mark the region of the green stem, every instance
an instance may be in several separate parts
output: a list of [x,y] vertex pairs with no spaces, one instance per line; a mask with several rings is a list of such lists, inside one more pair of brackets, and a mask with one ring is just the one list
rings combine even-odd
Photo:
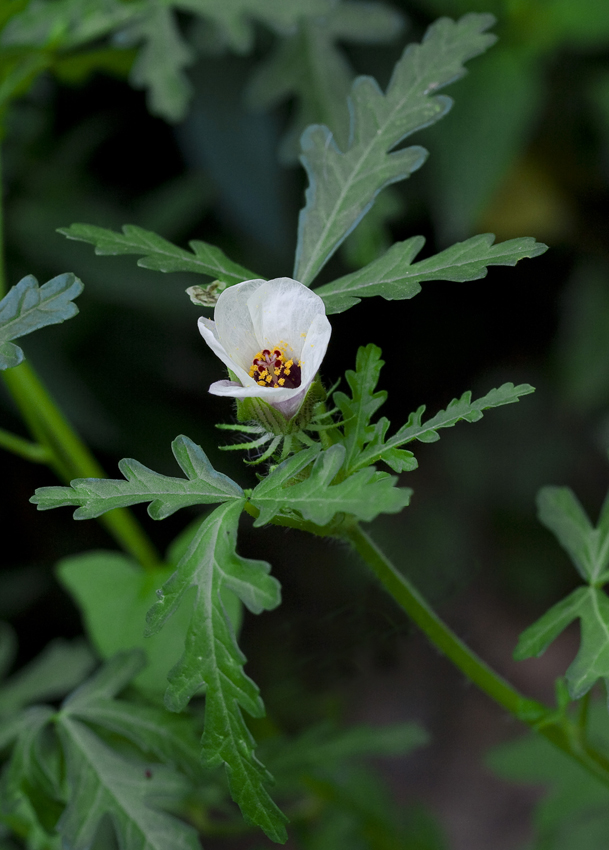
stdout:
[[52,456],[48,448],[43,445],[29,441],[0,428],[0,447],[32,462],[39,463],[50,463]]
[[[49,455],[47,463],[66,484],[75,478],[102,478],[107,476],[85,445],[65,418],[29,363],[25,362],[3,373],[3,378],[31,433],[41,446],[46,448]],[[154,568],[159,562],[159,558],[152,545],[131,513],[124,509],[116,509],[105,514],[100,521],[123,549],[137,559],[144,568]]]
[[356,523],[345,527],[343,534],[373,571],[388,592],[427,636],[433,644],[445,654],[454,665],[485,693],[514,716],[541,734],[587,769],[605,784],[609,786],[609,760],[582,741],[579,726],[554,709],[524,696],[500,676],[460,640],[456,634],[443,622],[405,576],[401,574],[363,530]]
[[[76,477],[106,477],[104,472],[88,449],[65,418],[29,363],[25,362],[12,369],[5,370],[2,374],[5,383],[37,444],[30,443],[5,431],[0,431],[0,445],[32,461],[47,463],[66,484]],[[151,569],[159,563],[159,558],[151,543],[131,513],[124,509],[116,509],[104,515],[100,521],[123,549],[137,559],[144,568]],[[4,207],[0,196],[0,298],[7,292],[7,286],[4,257]],[[0,192],[3,188],[2,175],[2,159],[0,150]]]

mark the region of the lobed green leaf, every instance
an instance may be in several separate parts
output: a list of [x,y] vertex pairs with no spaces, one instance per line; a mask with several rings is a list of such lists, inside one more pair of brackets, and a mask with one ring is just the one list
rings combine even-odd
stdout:
[[434,442],[441,438],[437,432],[440,428],[451,427],[460,421],[475,422],[483,417],[483,410],[517,402],[523,396],[534,392],[534,388],[527,384],[517,385],[510,382],[492,390],[480,399],[471,402],[471,392],[467,391],[458,399],[453,399],[446,409],[440,411],[430,419],[423,423],[422,419],[425,409],[424,405],[409,416],[407,423],[398,430],[394,436],[386,440],[386,434],[390,423],[384,416],[374,425],[374,431],[366,446],[355,459],[351,468],[356,470],[382,460],[396,470],[414,467],[404,465],[410,462],[408,457],[401,457],[395,454],[399,447],[415,440],[423,442]]
[[214,469],[202,449],[182,434],[173,441],[172,450],[175,458],[187,478],[173,478],[156,473],[134,459],[124,459],[119,462],[119,468],[126,479],[74,479],[69,487],[55,486],[38,488],[30,500],[40,511],[65,506],[78,506],[73,519],[91,519],[117,507],[124,507],[149,501],[148,513],[154,519],[163,519],[181,508],[197,504],[210,504],[243,499],[243,492],[239,485],[223,474]]
[[32,275],[28,275],[11,288],[7,294],[0,302],[0,370],[14,367],[23,361],[25,355],[20,347],[14,345],[11,341],[46,326],[60,323],[78,314],[78,309],[73,301],[84,289],[82,282],[71,273],[65,273],[50,280],[41,286]]
[[273,841],[286,840],[285,817],[273,802],[264,786],[272,779],[254,753],[254,741],[243,719],[241,708],[256,718],[265,714],[256,684],[243,672],[245,657],[239,649],[221,597],[222,588],[227,587],[237,595],[250,611],[256,613],[276,607],[280,601],[279,583],[269,575],[270,566],[265,562],[241,558],[236,552],[237,527],[245,499],[217,507],[202,523],[173,575],[158,592],[159,600],[148,613],[148,634],[156,634],[181,604],[190,588],[196,588],[193,610],[182,659],[170,673],[165,702],[170,711],[181,711],[201,686],[205,688],[205,726],[203,736],[203,756],[208,767],[225,763],[231,793],[246,820],[261,827]]
[[146,663],[143,650],[118,653],[62,703],[62,716],[67,716],[81,720],[127,738],[143,752],[152,754],[165,764],[178,766],[195,777],[201,765],[197,756],[196,739],[192,723],[185,715],[170,714],[163,709],[141,703],[133,703],[115,698],[129,683],[138,677]]
[[154,807],[153,801],[163,800],[168,802],[180,800],[189,791],[189,784],[173,770],[156,762],[136,762],[123,757],[106,744],[83,723],[67,713],[61,713],[57,723],[57,727],[67,764],[67,783],[69,794],[69,802],[57,824],[57,829],[64,843],[73,850],[86,850],[91,846],[102,818],[110,816],[117,834],[120,846],[134,850],[200,850],[200,845],[196,831],[184,822]]
[[252,279],[256,279],[257,275],[229,259],[220,248],[197,240],[189,242],[192,252],[182,249],[154,233],[133,225],[124,225],[122,234],[105,228],[84,224],[74,224],[66,228],[59,228],[58,232],[73,240],[88,242],[95,246],[95,253],[99,255],[113,255],[140,254],[144,256],[136,262],[139,267],[165,272],[191,272],[207,275],[230,285]]
[[308,16],[299,21],[295,32],[278,41],[274,52],[255,71],[248,85],[247,96],[250,105],[257,109],[270,109],[289,98],[295,98],[297,104],[280,146],[280,158],[285,162],[298,161],[300,135],[308,125],[323,123],[331,129],[340,148],[345,149],[348,143],[349,119],[347,100],[353,77],[353,71],[337,42],[380,43],[388,41],[398,34],[403,26],[403,18],[397,11],[379,2],[352,2],[348,0],[336,4],[321,17]]
[[569,555],[582,578],[591,584],[600,585],[609,581],[609,498],[606,499],[600,515],[598,526],[594,528],[575,494],[568,487],[543,487],[537,495],[538,519],[554,534],[562,547]]
[[294,278],[309,285],[340,244],[372,205],[379,192],[389,184],[406,178],[423,164],[427,155],[423,148],[415,146],[394,151],[395,147],[412,133],[437,121],[449,110],[452,100],[435,92],[465,74],[464,62],[484,51],[495,41],[495,37],[484,32],[495,21],[491,15],[468,14],[456,22],[445,18],[438,20],[428,29],[422,44],[408,46],[397,64],[385,95],[371,77],[360,77],[354,82],[351,93],[352,114],[349,147],[342,153],[327,126],[313,125],[302,136],[302,161],[309,179],[305,206],[300,215]]
[[59,637],[47,645],[41,653],[2,684],[0,688],[0,717],[5,718],[17,712],[25,706],[35,702],[57,699],[78,685],[92,668],[95,662],[93,655],[82,639],[69,642]]
[[595,587],[580,587],[563,600],[555,605],[538,620],[521,634],[514,656],[517,661],[541,655],[563,630],[575,619],[581,619],[581,645],[576,657],[566,672],[566,679],[571,697],[577,700],[590,690],[599,678],[609,685],[609,600],[603,591]]
[[[260,526],[267,523],[276,516],[287,511],[296,511],[306,520],[320,526],[328,525],[337,514],[345,513],[369,522],[381,513],[397,513],[409,503],[413,491],[408,488],[395,488],[396,477],[371,469],[363,470],[337,483],[332,483],[344,465],[346,454],[345,446],[337,444],[322,452],[316,447],[302,451],[280,464],[253,491],[250,501],[261,512],[253,525]],[[294,478],[312,462],[309,477],[294,484]]]
[[425,243],[424,237],[413,237],[403,242],[396,243],[381,257],[363,268],[316,289],[316,293],[323,298],[328,314],[340,313],[360,302],[362,297],[381,296],[387,300],[402,300],[412,298],[421,291],[421,282],[436,280],[463,282],[485,278],[490,265],[514,265],[523,258],[530,258],[538,256],[548,250],[546,246],[529,237],[518,238],[494,245],[494,234],[482,234],[457,244],[429,258],[413,264],[413,260]]

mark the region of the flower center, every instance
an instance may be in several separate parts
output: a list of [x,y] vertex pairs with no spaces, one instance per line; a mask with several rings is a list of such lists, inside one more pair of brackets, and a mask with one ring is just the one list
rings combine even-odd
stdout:
[[265,349],[257,353],[253,359],[249,374],[260,386],[278,388],[282,387],[289,388],[298,388],[301,383],[301,361],[295,363],[293,359],[289,358],[278,347],[273,350]]

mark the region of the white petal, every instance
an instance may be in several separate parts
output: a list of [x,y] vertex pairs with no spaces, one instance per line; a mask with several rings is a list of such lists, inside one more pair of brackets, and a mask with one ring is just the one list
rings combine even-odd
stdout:
[[259,397],[281,412],[289,420],[298,410],[306,393],[306,389],[301,387],[293,389],[279,389],[275,390],[258,386],[252,387],[242,387],[237,383],[226,380],[213,382],[208,391],[213,395],[235,398]]
[[321,315],[325,317],[325,308],[321,298],[302,284],[289,278],[277,278],[257,287],[248,297],[248,306],[255,335],[261,349],[265,348],[272,349],[282,343],[287,344],[296,358],[300,357],[306,335],[315,317]]
[[243,385],[256,385],[255,382],[243,368],[231,358],[218,338],[218,335],[216,323],[205,317],[199,317],[198,322],[198,327],[201,334],[208,345],[220,360],[233,372]]
[[304,340],[300,357],[301,363],[301,386],[308,386],[315,378],[328,347],[332,329],[330,323],[325,314],[314,316]]
[[234,363],[239,364],[242,370],[248,373],[254,356],[260,351],[248,306],[248,300],[256,290],[265,284],[265,280],[251,280],[228,287],[220,295],[214,311],[214,317],[218,339]]

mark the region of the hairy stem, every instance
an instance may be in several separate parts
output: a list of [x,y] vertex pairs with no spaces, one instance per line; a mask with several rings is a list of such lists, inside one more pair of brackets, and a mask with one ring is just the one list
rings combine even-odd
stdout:
[[355,523],[344,528],[343,535],[353,546],[395,600],[433,643],[465,676],[502,707],[545,737],[592,773],[605,784],[609,786],[609,759],[583,742],[579,725],[555,710],[522,695],[461,641],[458,637],[441,619],[412,585],[406,577],[401,574],[364,531]]

